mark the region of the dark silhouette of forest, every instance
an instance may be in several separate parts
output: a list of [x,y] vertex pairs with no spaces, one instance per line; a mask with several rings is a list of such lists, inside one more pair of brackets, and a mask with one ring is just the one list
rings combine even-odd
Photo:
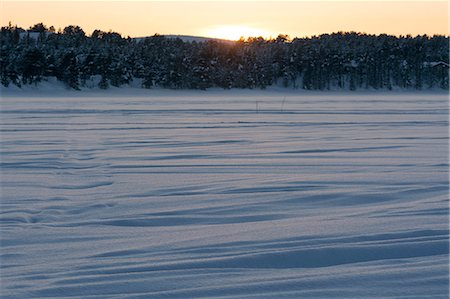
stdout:
[[115,32],[94,31],[89,36],[78,26],[69,26],[57,31],[40,23],[26,30],[10,25],[1,28],[0,36],[1,48],[0,64],[1,68],[0,79],[3,86],[13,84],[19,86],[35,84],[49,77],[55,77],[73,89],[94,85],[105,89],[111,86],[121,86],[136,81],[144,88],[160,87],[174,89],[204,89],[212,87],[231,88],[265,88],[272,85],[311,90],[344,89],[348,90],[367,89],[423,89],[436,88],[449,89],[449,38],[445,36],[408,36],[374,35],[352,32],[341,32],[291,40],[285,34],[273,39],[255,38],[242,39],[236,42],[213,40],[186,42],[180,39],[158,35],[141,39],[125,38]]

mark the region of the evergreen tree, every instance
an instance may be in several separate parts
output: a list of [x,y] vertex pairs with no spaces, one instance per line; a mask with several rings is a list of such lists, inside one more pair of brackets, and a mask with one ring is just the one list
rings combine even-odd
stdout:
[[384,34],[376,36],[353,32],[341,32],[291,40],[287,35],[280,35],[274,39],[265,40],[261,37],[242,39],[236,42],[221,42],[214,40],[199,42],[189,42],[157,35],[141,40],[123,38],[119,33],[96,30],[88,37],[80,26],[70,25],[56,32],[53,27],[38,23],[26,30],[10,24],[0,29],[0,81],[2,85],[34,84],[50,76],[55,76],[75,90],[82,86],[91,86],[100,79],[99,86],[103,87],[128,85],[135,78],[142,80],[142,87],[184,88],[205,89],[212,87],[231,88],[263,88],[276,84],[291,88],[300,88],[316,90],[336,88],[354,90],[364,88],[382,89],[403,88],[448,88],[449,38],[444,36],[405,36],[397,37]]

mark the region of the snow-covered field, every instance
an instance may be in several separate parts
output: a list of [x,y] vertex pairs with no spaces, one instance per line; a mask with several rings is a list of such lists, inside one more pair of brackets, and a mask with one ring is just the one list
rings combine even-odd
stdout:
[[175,91],[141,90],[133,92],[117,89],[103,92],[89,91],[74,92],[4,91],[1,101],[1,298],[353,298],[448,298],[449,275],[448,268],[448,95],[443,93],[365,93],[262,91]]

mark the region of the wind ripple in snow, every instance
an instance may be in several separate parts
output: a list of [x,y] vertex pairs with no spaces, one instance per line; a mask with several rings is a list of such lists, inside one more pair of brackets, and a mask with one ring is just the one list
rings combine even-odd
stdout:
[[353,95],[235,92],[216,93],[151,91],[143,97],[2,97],[1,163],[2,177],[0,225],[1,231],[1,298],[350,298],[424,297],[448,298],[448,117],[447,94],[391,94]]

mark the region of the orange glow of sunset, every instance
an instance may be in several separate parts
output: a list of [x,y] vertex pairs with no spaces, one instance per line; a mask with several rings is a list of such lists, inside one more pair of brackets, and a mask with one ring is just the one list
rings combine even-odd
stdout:
[[268,38],[275,35],[275,34],[263,29],[255,28],[250,27],[241,25],[224,25],[220,26],[215,26],[209,29],[205,30],[204,35],[208,37],[213,37],[222,39],[233,40],[237,40],[241,38],[241,37],[245,38],[252,37],[261,37]]
[[126,36],[139,37],[152,35],[156,33],[164,35],[171,34],[203,36],[235,40],[241,37],[275,37],[279,34],[286,34],[293,38],[343,31],[354,31],[375,34],[387,33],[395,35],[448,34],[448,1],[366,1],[362,0],[306,1],[191,1],[156,1],[142,0],[116,1],[112,0],[102,1],[81,1],[66,0],[36,1],[0,0],[0,22],[3,27],[9,23],[25,28],[41,22],[49,26],[53,25],[56,29],[71,25],[79,25],[88,35],[95,29],[116,31]]

